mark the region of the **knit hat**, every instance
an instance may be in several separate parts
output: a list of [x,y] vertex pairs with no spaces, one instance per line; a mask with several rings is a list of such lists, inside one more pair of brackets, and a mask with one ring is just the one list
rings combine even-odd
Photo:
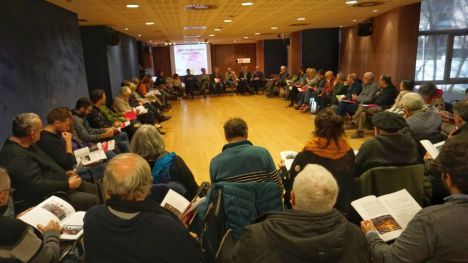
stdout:
[[407,124],[404,118],[401,116],[395,113],[389,112],[380,112],[376,114],[375,114],[372,119],[372,124],[376,127],[382,130],[389,132],[396,132],[404,128]]

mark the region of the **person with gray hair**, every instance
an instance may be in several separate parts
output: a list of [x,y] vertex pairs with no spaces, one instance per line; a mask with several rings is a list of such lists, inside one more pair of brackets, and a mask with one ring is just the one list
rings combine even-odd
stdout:
[[155,127],[151,125],[142,125],[135,133],[130,144],[130,151],[143,157],[149,164],[152,169],[153,184],[159,183],[168,184],[176,187],[175,190],[179,190],[178,192],[189,200],[190,200],[195,196],[198,189],[198,186],[191,171],[182,158],[175,153],[166,151],[164,140]]
[[11,186],[11,181],[8,174],[6,170],[0,167],[0,216],[14,217],[15,214],[14,209],[14,205],[13,198],[10,196],[12,191]]
[[77,210],[85,210],[98,203],[96,187],[89,183],[82,182],[80,177],[74,172],[70,171],[66,171],[36,145],[36,142],[40,139],[40,135],[43,128],[42,122],[38,115],[33,113],[23,113],[16,116],[13,121],[12,128],[12,136],[6,140],[0,153],[0,166],[7,168],[12,180],[12,185],[15,189],[13,196],[15,200],[15,212],[19,212],[36,205],[49,196],[58,192],[62,192],[67,195],[69,203]]
[[426,151],[419,142],[422,140],[428,140],[435,143],[445,140],[446,138],[441,132],[442,120],[439,114],[430,110],[426,110],[423,98],[417,93],[407,93],[401,100],[401,105],[404,111],[405,118],[408,125],[408,129],[412,137],[418,145],[420,161],[422,161]]
[[291,195],[292,209],[284,212],[275,212],[266,214],[257,219],[255,223],[246,227],[245,231],[233,251],[232,256],[233,262],[360,262],[368,262],[367,246],[365,238],[360,232],[358,227],[347,221],[343,215],[334,208],[339,191],[337,183],[332,174],[322,166],[314,164],[308,164],[295,178]]
[[103,183],[104,192],[108,199],[105,205],[95,206],[86,213],[84,220],[84,240],[86,255],[86,262],[176,262],[201,262],[200,250],[198,245],[178,218],[170,211],[162,207],[155,201],[147,198],[153,184],[150,167],[145,159],[133,153],[126,153],[117,156],[110,161],[106,168]]

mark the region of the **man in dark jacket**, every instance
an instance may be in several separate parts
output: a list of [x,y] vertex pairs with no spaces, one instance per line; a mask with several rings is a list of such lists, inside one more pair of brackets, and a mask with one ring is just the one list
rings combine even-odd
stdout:
[[86,210],[90,207],[98,203],[96,187],[88,183],[82,182],[79,176],[73,172],[67,172],[61,168],[58,164],[39,148],[35,143],[39,140],[42,128],[42,123],[38,115],[31,113],[23,113],[16,116],[13,122],[12,129],[12,136],[6,140],[0,153],[0,165],[6,168],[10,175],[12,180],[12,184],[15,189],[14,196],[16,213],[36,205],[49,196],[59,191],[67,193],[70,202],[76,210]]
[[339,191],[337,183],[331,173],[321,166],[309,163],[295,179],[291,196],[291,201],[293,209],[286,212],[279,212],[269,213],[257,219],[257,223],[247,226],[244,233],[234,249],[232,256],[233,262],[263,262],[274,263],[286,262],[290,263],[309,262],[345,262],[349,263],[358,262],[368,262],[367,247],[365,239],[356,226],[347,221],[343,215],[333,208]]
[[353,138],[364,138],[364,129],[366,121],[368,115],[372,115],[391,107],[394,103],[397,96],[397,91],[391,81],[391,77],[388,75],[381,75],[379,81],[380,88],[372,99],[368,100],[366,104],[360,104],[353,116],[353,121],[356,125],[357,130],[356,134],[351,137]]
[[404,119],[397,114],[389,112],[379,112],[371,119],[374,126],[375,137],[369,139],[362,144],[356,156],[355,174],[358,176],[370,169],[380,166],[398,166],[414,164],[418,162],[418,152],[417,145],[409,134],[401,131],[407,125]]
[[84,221],[84,241],[86,253],[86,262],[138,262],[143,263],[148,262],[183,262],[192,263],[200,262],[200,251],[198,245],[181,222],[174,214],[162,207],[157,202],[147,199],[152,185],[151,169],[145,159],[135,154],[128,153],[117,156],[110,161],[106,168],[103,184],[106,196],[110,197],[105,205],[94,207],[87,212]]

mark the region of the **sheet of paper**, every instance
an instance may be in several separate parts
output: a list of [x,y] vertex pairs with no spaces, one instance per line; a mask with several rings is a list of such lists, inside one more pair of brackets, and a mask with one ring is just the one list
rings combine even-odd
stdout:
[[81,211],[79,211],[66,218],[61,224],[63,231],[60,238],[64,240],[75,240],[79,238],[83,233],[83,220],[86,213],[87,212]]
[[171,211],[179,217],[186,210],[190,203],[188,200],[187,200],[181,195],[171,189],[170,189],[161,203],[161,206]]

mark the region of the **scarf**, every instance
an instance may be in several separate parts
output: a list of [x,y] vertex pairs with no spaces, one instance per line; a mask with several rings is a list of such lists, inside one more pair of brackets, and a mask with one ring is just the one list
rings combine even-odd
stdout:
[[309,151],[321,157],[335,160],[343,157],[352,148],[347,141],[343,136],[338,139],[338,145],[334,140],[330,140],[327,146],[327,140],[326,138],[318,137],[314,137],[309,141],[305,144],[303,151]]

